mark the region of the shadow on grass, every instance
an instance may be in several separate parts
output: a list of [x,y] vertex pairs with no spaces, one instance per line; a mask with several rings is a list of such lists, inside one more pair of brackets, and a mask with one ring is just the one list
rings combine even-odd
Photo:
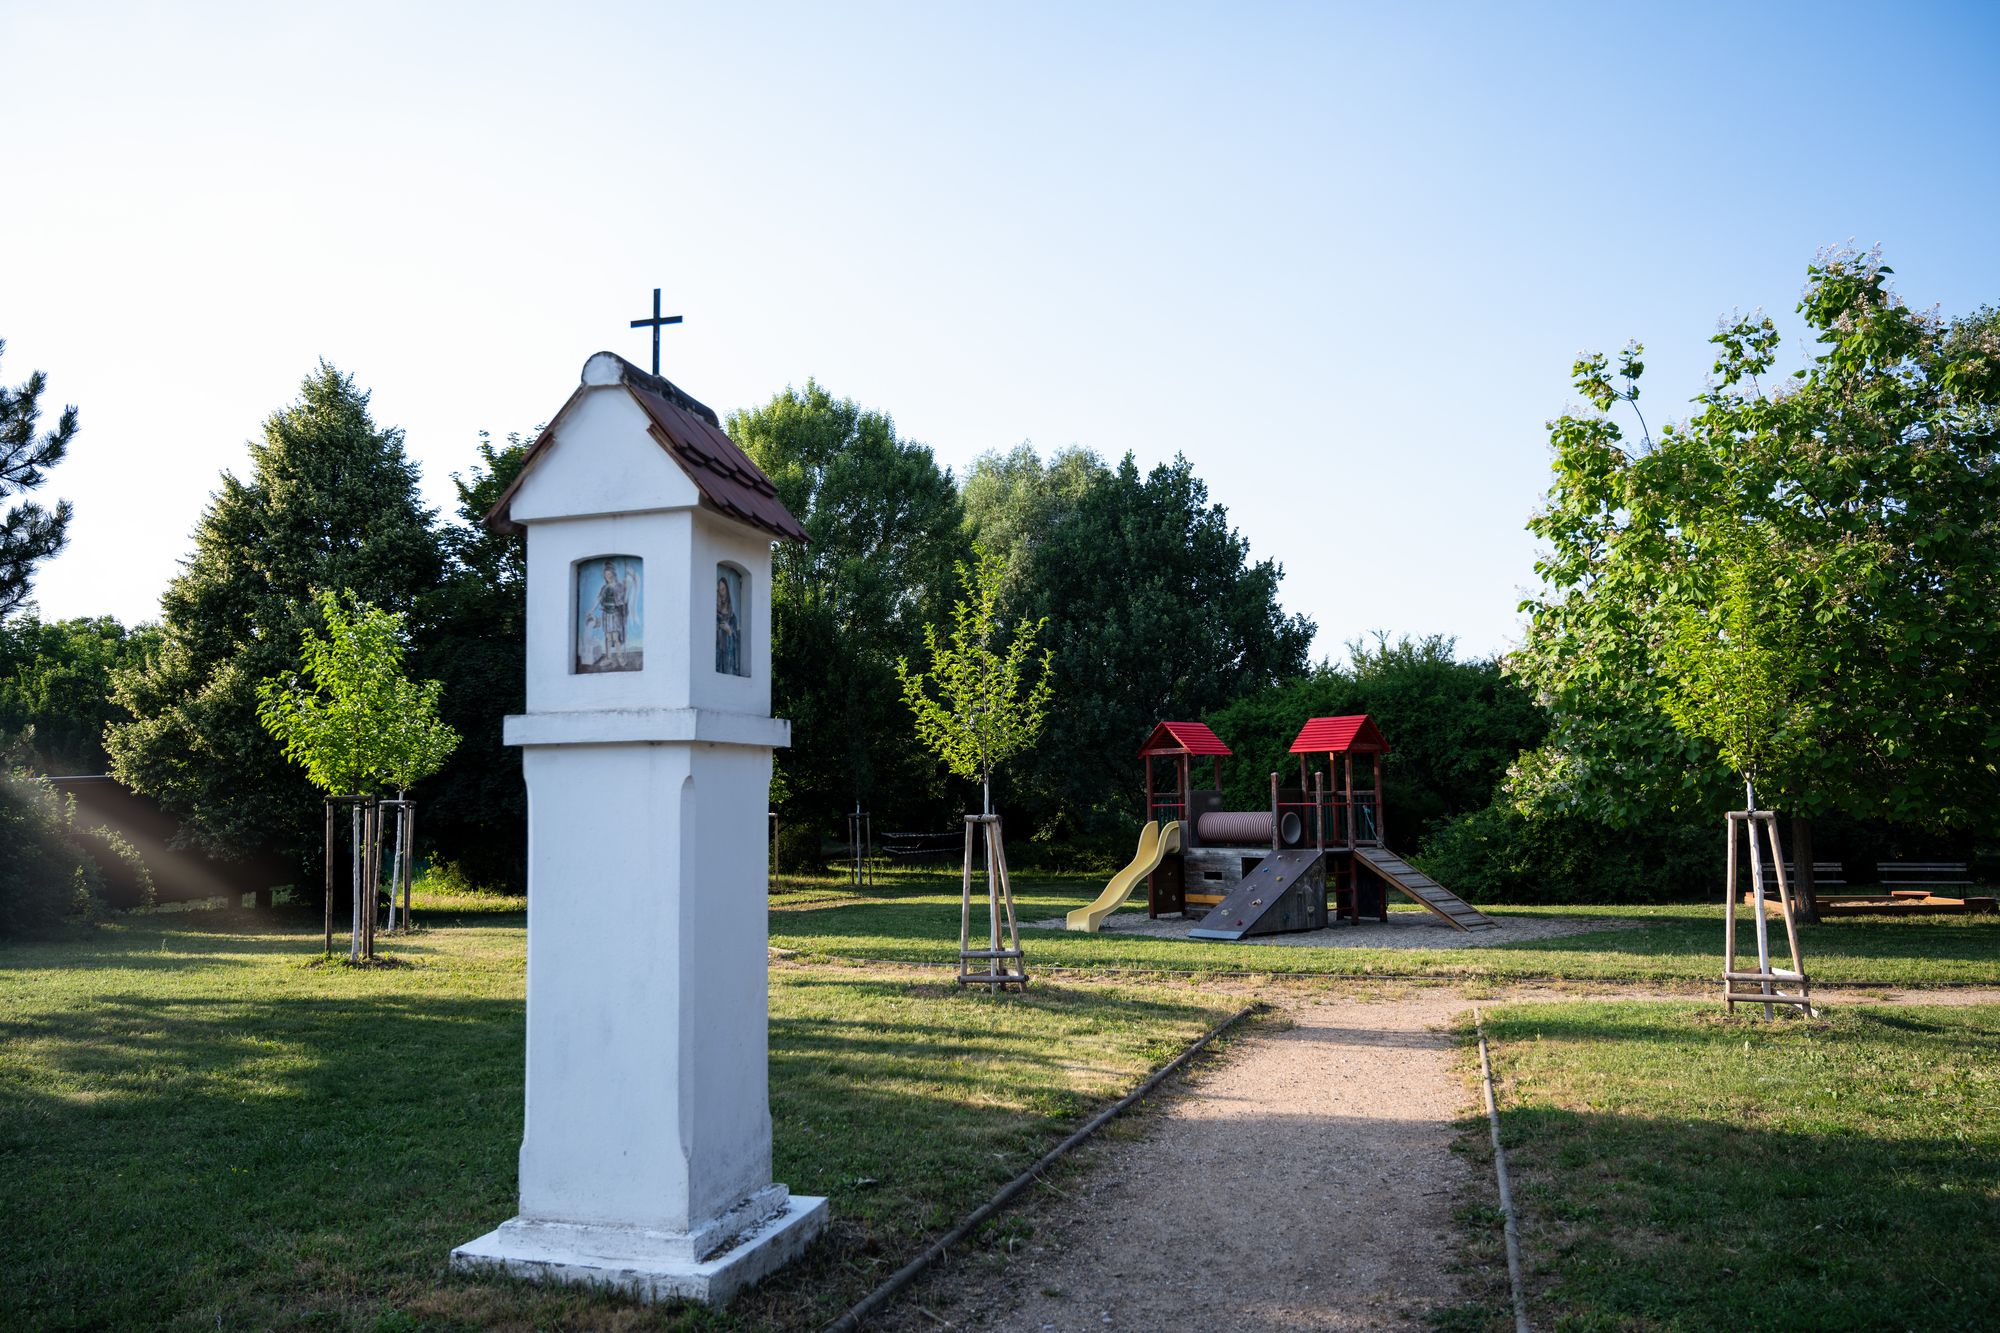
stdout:
[[1495,1009],[1486,1020],[1503,1079],[1503,1133],[1522,1210],[1538,1323],[1574,1328],[1769,1329],[1985,1328],[2000,1305],[2000,1269],[1978,1257],[2000,1229],[2000,1124],[1992,1117],[1991,1071],[2000,1067],[1994,1012],[1904,1012],[1883,1007],[1843,1008],[1825,1022],[1765,1025],[1683,1005],[1583,1004]]
[[0,1081],[0,1194],[9,1200],[0,1258],[17,1277],[0,1296],[8,1326],[150,1326],[174,1322],[263,1326],[317,1317],[343,1323],[354,1278],[411,1282],[436,1275],[445,1250],[508,1215],[520,1123],[521,1005],[515,1000],[424,997],[283,998],[108,993],[66,1012],[10,1018],[4,1026],[7,1067]]
[[[326,956],[322,919],[305,911],[281,908],[274,911],[222,911],[124,914],[102,924],[72,928],[29,939],[8,942],[0,950],[0,973],[50,969],[69,972],[105,969],[164,971],[269,965],[278,960],[295,960],[303,967]],[[445,950],[429,935],[433,930],[525,928],[525,912],[474,915],[463,920],[457,912],[419,911],[417,932],[376,935],[377,956],[418,958],[438,956]],[[331,956],[344,959],[348,948],[348,922],[336,922]]]
[[2000,1274],[1970,1254],[2000,1227],[1992,1183],[2000,1163],[1991,1147],[1975,1151],[1949,1137],[1878,1139],[1862,1134],[1783,1133],[1709,1120],[1655,1119],[1545,1110],[1506,1112],[1502,1124],[1525,1224],[1524,1246],[1537,1272],[1539,1320],[1574,1328],[1801,1330],[1986,1327],[2000,1305]]
[[813,1327],[911,1256],[921,1234],[954,1220],[1212,1019],[1212,1006],[1051,987],[1000,1000],[903,983],[783,976],[775,987],[770,1060],[777,1178],[799,1192],[834,1197],[837,1232],[755,1316],[717,1318],[680,1307],[642,1309],[598,1294],[476,1282],[444,1271],[448,1251],[513,1214],[522,1108],[523,1006],[519,998],[458,994],[422,969],[342,976],[281,968],[296,939],[200,930],[168,941],[175,948],[207,947],[165,971],[140,948],[71,942],[33,962],[34,945],[0,951],[7,965],[82,968],[57,1001],[27,990],[0,1022],[0,1253],[12,1280],[0,1292],[0,1327],[313,1326],[369,1328],[398,1310],[440,1327]]

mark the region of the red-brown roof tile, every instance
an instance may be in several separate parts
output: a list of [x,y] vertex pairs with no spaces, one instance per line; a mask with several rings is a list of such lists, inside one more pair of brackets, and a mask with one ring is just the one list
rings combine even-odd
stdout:
[[1292,753],[1388,752],[1389,747],[1382,735],[1366,714],[1316,718],[1308,720],[1290,747]]
[[1139,752],[1139,756],[1184,754],[1229,756],[1233,753],[1207,725],[1197,722],[1165,721],[1158,723]]
[[[696,485],[702,506],[782,539],[805,543],[806,532],[777,497],[775,487],[742,449],[721,430],[717,414],[663,377],[654,376],[619,357],[622,383],[651,421],[651,433]],[[519,474],[488,513],[487,525],[501,531],[521,530],[506,514],[513,495],[553,435],[553,430],[545,430],[532,446]]]

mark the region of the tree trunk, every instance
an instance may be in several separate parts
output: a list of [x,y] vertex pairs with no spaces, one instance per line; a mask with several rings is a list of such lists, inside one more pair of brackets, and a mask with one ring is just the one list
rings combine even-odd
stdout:
[[1805,923],[1819,922],[1813,866],[1814,857],[1813,828],[1810,816],[1796,813],[1791,818],[1792,859],[1795,869],[1791,886],[1794,894],[1796,919]]

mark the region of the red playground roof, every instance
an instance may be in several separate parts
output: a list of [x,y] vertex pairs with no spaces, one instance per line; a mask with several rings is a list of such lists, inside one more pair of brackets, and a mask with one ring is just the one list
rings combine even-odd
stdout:
[[1198,722],[1165,721],[1158,723],[1138,753],[1140,757],[1163,755],[1229,756],[1233,753],[1207,725]]
[[1294,753],[1387,753],[1389,748],[1384,737],[1366,714],[1308,719],[1289,749]]

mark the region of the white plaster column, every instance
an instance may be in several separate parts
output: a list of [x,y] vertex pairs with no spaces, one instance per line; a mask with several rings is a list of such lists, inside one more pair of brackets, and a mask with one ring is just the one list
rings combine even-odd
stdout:
[[[703,509],[696,489],[647,429],[600,355],[496,512],[528,531],[528,711],[506,719],[506,743],[521,746],[530,805],[525,1109],[517,1216],[452,1252],[453,1267],[618,1287],[647,1300],[678,1296],[719,1303],[796,1255],[824,1225],[827,1205],[772,1181],[768,1088],[767,813],[773,749],[788,743],[789,723],[769,717],[770,536]],[[577,669],[579,600],[592,594],[591,572],[614,556],[635,570],[627,617],[631,666],[596,673]],[[713,644],[716,570],[723,563],[742,580],[743,672],[722,673]],[[616,469],[622,513],[606,509],[605,474]]]

